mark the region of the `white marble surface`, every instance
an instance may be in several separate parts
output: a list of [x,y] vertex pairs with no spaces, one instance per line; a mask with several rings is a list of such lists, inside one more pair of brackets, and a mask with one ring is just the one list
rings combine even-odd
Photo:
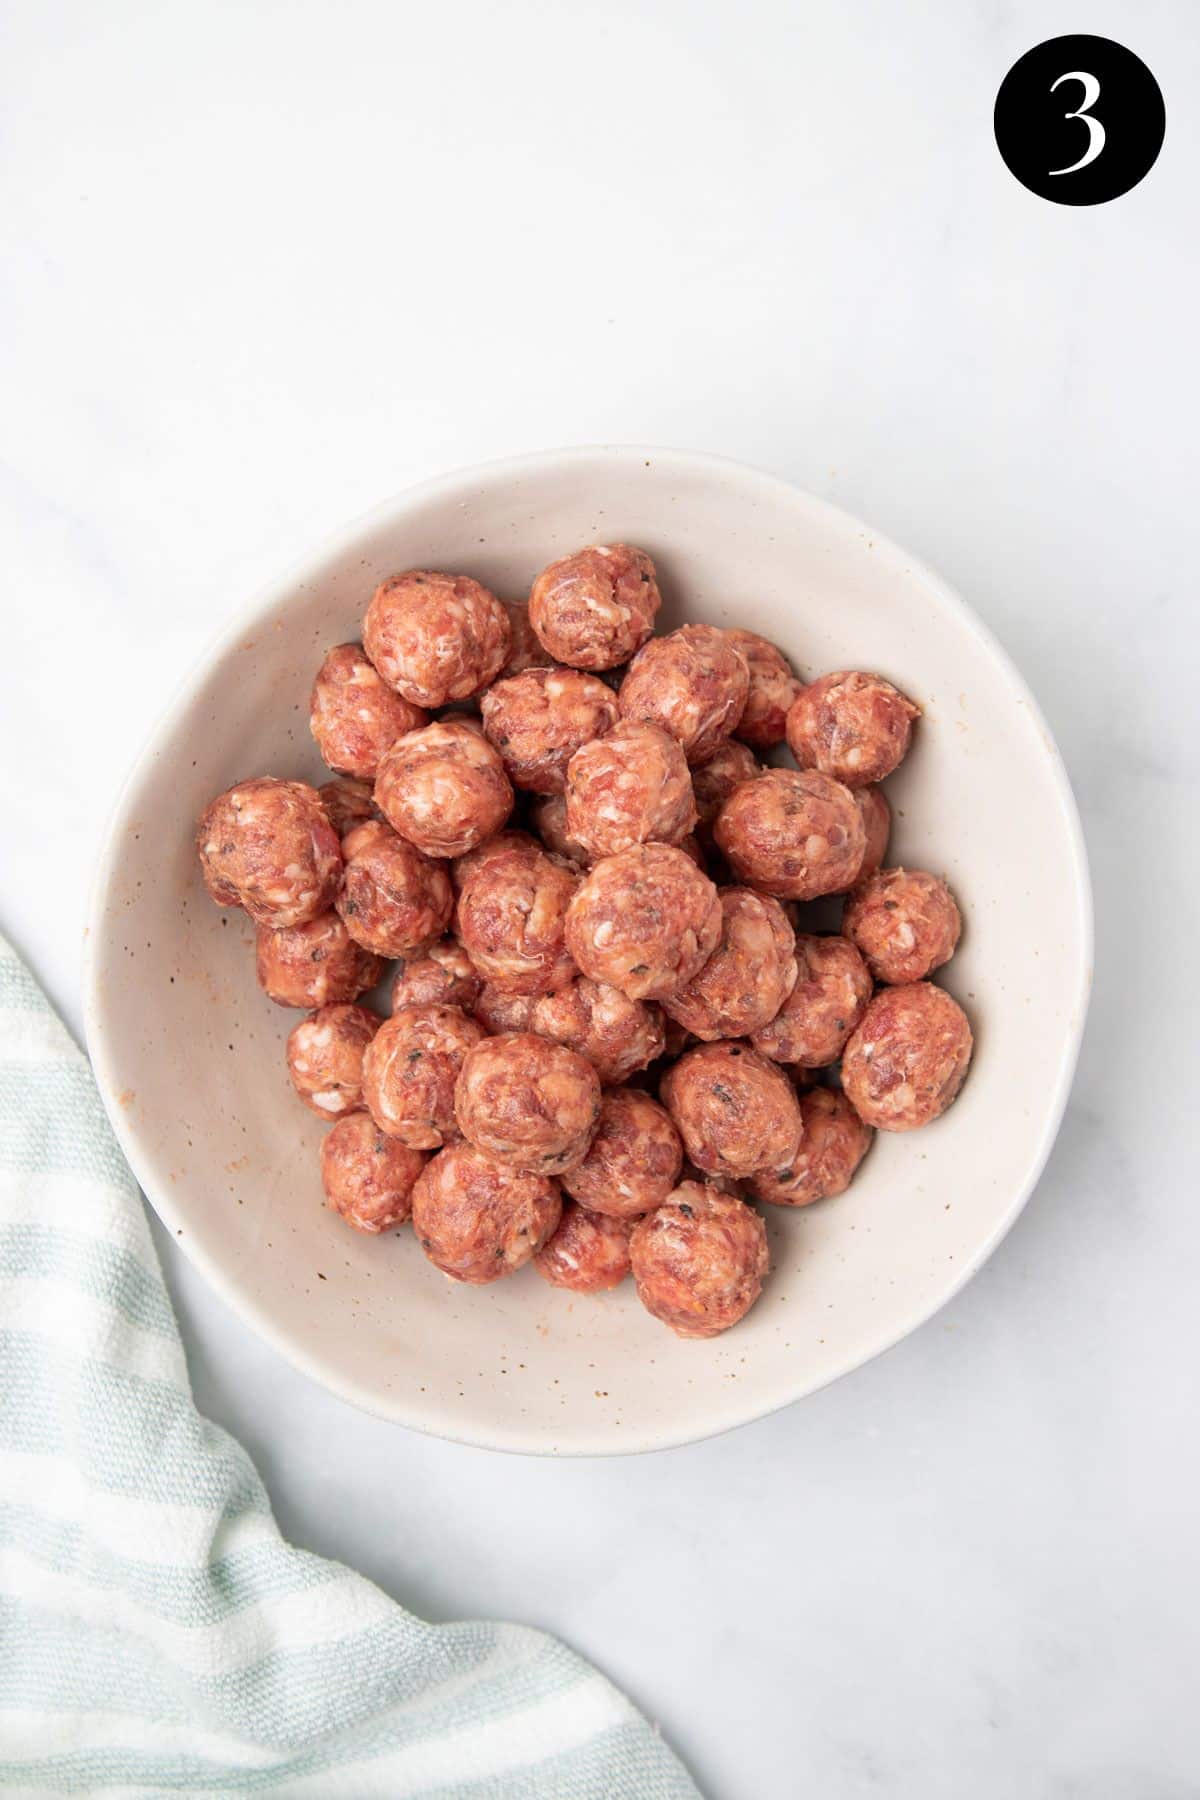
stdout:
[[[164,1241],[201,1405],[249,1444],[295,1539],[353,1562],[430,1617],[502,1614],[555,1628],[626,1685],[681,1749],[710,1798],[1179,1800],[1200,1790],[1196,1705],[1197,1274],[1194,921],[1196,881],[1196,109],[1200,32],[1191,0],[1100,1],[1069,17],[1030,0],[816,0],[816,4],[416,5],[49,0],[9,11],[1,69],[3,234],[0,250],[0,513],[6,630],[0,677],[4,820],[0,915],[72,1021],[88,873],[114,791],[168,693],[244,595],[329,527],[404,483],[450,465],[558,442],[637,440],[714,449],[766,465],[846,504],[925,556],[964,591],[1021,663],[1060,738],[1082,805],[1099,904],[1097,989],[1075,1097],[1040,1192],[987,1270],[934,1323],[879,1363],[780,1416],[709,1445],[637,1460],[553,1465],[450,1448],[359,1417],[297,1377],[235,1322]],[[1154,67],[1167,94],[1168,143],[1144,186],[1108,208],[1055,209],[1019,189],[994,154],[993,91],[1015,56],[1057,29],[1119,36]]]

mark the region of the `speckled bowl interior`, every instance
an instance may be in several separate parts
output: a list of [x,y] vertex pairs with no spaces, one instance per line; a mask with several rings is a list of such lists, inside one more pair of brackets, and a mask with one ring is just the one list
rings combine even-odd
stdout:
[[[666,1446],[720,1431],[797,1399],[877,1354],[926,1320],[986,1259],[1031,1193],[1062,1115],[1082,1029],[1091,964],[1090,895],[1077,815],[1057,750],[1021,678],[961,600],[924,567],[853,519],[771,477],[716,458],[623,447],[550,453],[466,470],[402,494],[347,530],[259,598],[193,674],[134,771],[117,809],[95,887],[84,998],[90,1049],[118,1136],[150,1200],[186,1252],[234,1307],[294,1363],[338,1394],[385,1418],[472,1443],[542,1453],[612,1453]],[[550,1289],[531,1269],[481,1290],[451,1284],[424,1259],[410,1231],[366,1240],[323,1208],[316,1156],[322,1129],[290,1093],[283,1044],[297,1014],[272,1006],[255,985],[251,928],[241,913],[216,910],[203,893],[191,841],[196,817],[209,798],[239,778],[265,773],[323,779],[307,726],[307,691],[325,648],[354,636],[375,582],[410,565],[470,571],[504,595],[519,595],[548,560],[585,542],[624,539],[644,546],[657,562],[665,598],[663,630],[689,619],[748,626],[781,644],[802,674],[849,666],[883,671],[925,708],[912,753],[888,787],[896,818],[890,858],[945,873],[961,901],[967,927],[956,959],[939,977],[967,1009],[977,1035],[976,1063],[960,1100],[941,1121],[917,1134],[879,1138],[847,1195],[794,1213],[767,1208],[773,1267],[762,1299],[739,1327],[713,1342],[680,1342],[643,1312],[630,1285],[596,1299]]]

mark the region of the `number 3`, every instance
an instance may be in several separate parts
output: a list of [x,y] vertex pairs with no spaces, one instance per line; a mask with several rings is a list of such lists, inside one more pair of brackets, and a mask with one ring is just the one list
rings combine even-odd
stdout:
[[1087,125],[1089,134],[1089,142],[1087,150],[1079,160],[1065,168],[1047,172],[1052,176],[1063,175],[1078,171],[1097,159],[1104,147],[1106,139],[1105,127],[1098,119],[1090,115],[1089,109],[1094,105],[1100,94],[1100,84],[1097,78],[1088,72],[1074,71],[1065,73],[1056,79],[1050,89],[1051,94],[1065,81],[1079,81],[1083,88],[1083,102],[1078,110],[1064,114],[1067,119],[1079,118]]

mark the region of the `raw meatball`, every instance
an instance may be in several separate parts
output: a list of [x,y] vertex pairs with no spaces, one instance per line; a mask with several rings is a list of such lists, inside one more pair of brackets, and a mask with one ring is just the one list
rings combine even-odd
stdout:
[[262,777],[239,783],[210,803],[199,820],[196,843],[206,889],[219,906],[242,906],[255,924],[280,928],[306,923],[326,910],[334,898],[342,872],[341,848],[315,788],[301,782]]
[[484,983],[473,1008],[474,1015],[488,1034],[497,1036],[531,1030],[531,1016],[537,997],[509,992]]
[[374,793],[379,808],[397,833],[430,857],[450,858],[466,854],[496,833],[512,811],[513,793],[500,758],[480,732],[462,720],[435,722],[396,741],[381,760]]
[[470,1142],[510,1167],[554,1175],[583,1158],[591,1138],[600,1109],[600,1082],[592,1065],[575,1052],[529,1033],[513,1033],[484,1039],[467,1054],[456,1086],[455,1108],[459,1129]]
[[662,999],[690,981],[715,948],[721,934],[722,914],[716,888],[681,849],[661,844],[646,844],[602,860],[581,882],[566,914],[566,946],[584,975],[618,988],[631,999]]
[[683,1155],[680,1139],[665,1108],[639,1088],[607,1088],[602,1097],[598,1126],[584,1159],[563,1174],[562,1185],[581,1204],[595,1212],[630,1222],[663,1203],[679,1179]]
[[745,709],[749,691],[749,675],[746,661],[729,632],[694,623],[647,644],[633,660],[618,694],[621,716],[644,720],[662,727],[681,743],[689,763],[703,763],[734,730]]
[[531,820],[547,850],[563,858],[581,870],[587,869],[590,860],[582,845],[570,838],[567,828],[565,795],[560,792],[539,797],[531,808]]
[[639,1298],[648,1311],[682,1338],[699,1339],[714,1337],[738,1322],[758,1298],[769,1264],[765,1225],[760,1215],[742,1200],[709,1184],[685,1182],[675,1189],[666,1203],[634,1227],[630,1242],[631,1263]]
[[777,900],[741,887],[726,887],[718,893],[722,910],[722,934],[716,949],[692,980],[662,1003],[673,1019],[701,1040],[745,1037],[774,1018],[794,985],[797,970],[793,929]]
[[703,762],[692,767],[692,784],[699,822],[702,828],[709,826],[733,790],[744,781],[755,778],[762,773],[762,766],[748,746],[734,739],[728,739]]
[[556,1229],[561,1215],[561,1198],[557,1182],[540,1175],[516,1171],[469,1144],[454,1144],[433,1157],[422,1170],[411,1195],[414,1232],[427,1256],[445,1275],[479,1286],[514,1272],[530,1260]]
[[580,976],[556,993],[536,998],[529,1016],[528,1028],[541,1036],[568,1046],[591,1061],[603,1084],[619,1083],[663,1054],[665,1038],[663,1016],[658,1005],[631,1000],[614,987]]
[[535,579],[529,601],[529,620],[541,643],[556,661],[581,669],[604,670],[626,662],[650,635],[661,601],[653,561],[642,551],[624,544],[589,547],[553,562]]
[[723,1042],[702,1044],[686,1053],[666,1074],[659,1090],[691,1160],[705,1172],[741,1178],[761,1169],[788,1167],[800,1147],[802,1125],[796,1093],[781,1069],[744,1044]]
[[494,680],[510,653],[511,627],[507,611],[490,591],[471,578],[426,571],[411,571],[385,580],[374,593],[364,618],[363,637],[367,653],[383,678],[407,700],[420,707],[435,708],[467,698]]
[[849,1185],[872,1140],[872,1129],[861,1121],[845,1094],[827,1087],[815,1087],[801,1094],[799,1100],[804,1136],[798,1154],[787,1169],[759,1171],[749,1179],[752,1192],[759,1201],[795,1208],[842,1193]]
[[372,835],[362,848],[355,847],[346,864],[342,887],[335,904],[351,936],[365,947],[384,957],[401,956],[426,944],[443,933],[453,908],[453,894],[445,866],[429,860],[384,826],[363,825],[356,831]]
[[630,1271],[629,1226],[609,1217],[591,1212],[573,1202],[564,1207],[559,1226],[534,1259],[534,1267],[550,1284],[589,1295],[618,1287]]
[[952,957],[961,933],[961,915],[947,884],[926,871],[892,868],[880,870],[850,892],[843,914],[842,934],[858,947],[877,982],[896,985],[920,981]]
[[564,924],[577,881],[575,873],[537,849],[516,848],[493,857],[470,873],[460,891],[457,910],[457,932],[473,963],[488,983],[517,993],[540,994],[565,986],[577,973],[564,940]]
[[454,1111],[455,1088],[464,1058],[485,1036],[483,1027],[455,1006],[434,1005],[406,1007],[382,1023],[367,1051],[363,1065],[363,1094],[366,1106],[380,1129],[414,1148],[433,1148],[458,1137]]
[[447,937],[431,945],[421,954],[399,959],[391,988],[391,1011],[396,1014],[406,1006],[451,1005],[473,1013],[482,985],[482,980],[463,948],[455,939]]
[[855,880],[862,881],[874,874],[882,865],[887,849],[891,825],[891,811],[885,796],[877,786],[854,788],[854,795],[863,819],[866,836],[866,845],[863,860]]
[[564,790],[567,764],[577,748],[608,731],[618,718],[617,699],[602,681],[571,668],[535,668],[496,684],[482,697],[481,708],[485,732],[502,757],[510,779],[519,788],[542,794]]
[[468,877],[491,860],[506,851],[518,849],[533,851],[540,851],[542,847],[534,836],[524,830],[512,828],[498,832],[464,855],[454,859],[451,869],[452,882],[456,891],[461,891]]
[[310,727],[324,761],[335,771],[368,780],[373,779],[383,754],[397,738],[426,724],[427,714],[387,686],[359,645],[347,642],[329,651],[315,679],[310,698]]
[[965,1014],[947,992],[927,982],[880,989],[848,1043],[842,1061],[842,1087],[863,1122],[880,1129],[905,1132],[925,1124],[941,1115],[957,1096],[965,1078],[972,1051],[972,1033]]
[[287,1064],[292,1084],[303,1103],[315,1113],[329,1120],[362,1109],[363,1056],[381,1024],[379,1017],[358,1005],[339,1004],[320,1007],[294,1027],[287,1041]]
[[371,817],[352,825],[342,838],[341,845],[343,858],[346,863],[372,845],[392,842],[395,835],[387,824],[379,817]]
[[751,1034],[754,1048],[775,1062],[810,1068],[823,1068],[839,1058],[850,1034],[862,1018],[873,992],[871,976],[854,945],[835,935],[795,935],[796,980],[778,1016]]
[[805,900],[844,889],[854,879],[862,863],[866,840],[862,816],[849,788],[819,772],[774,768],[735,789],[718,814],[714,826],[714,840],[740,880],[778,897]]
[[921,710],[882,677],[857,671],[828,673],[803,689],[791,707],[787,722],[787,742],[800,768],[817,769],[853,787],[877,783],[894,771],[907,752],[913,723]]
[[385,963],[353,940],[336,912],[331,910],[304,924],[275,930],[261,925],[256,932],[256,970],[258,982],[270,999],[280,1005],[310,1009],[334,1003],[351,1002],[381,979]]
[[373,802],[373,789],[370,782],[349,777],[340,776],[321,786],[318,793],[330,823],[341,840],[356,826],[377,816]]
[[509,618],[511,631],[511,646],[508,658],[499,673],[499,678],[503,679],[523,673],[531,667],[551,667],[553,660],[540,643],[529,621],[529,609],[526,601],[503,601],[504,606]]
[[676,844],[688,836],[697,818],[688,766],[678,742],[659,727],[637,720],[622,720],[603,737],[581,746],[569,761],[566,778],[566,830],[591,858],[602,858],[651,840]]
[[735,729],[738,738],[760,750],[768,749],[785,742],[787,714],[804,685],[795,677],[789,664],[777,647],[757,634],[744,629],[732,629],[727,634],[744,656],[749,672],[749,693],[745,708]]
[[325,1136],[320,1149],[322,1182],[329,1206],[354,1228],[364,1233],[377,1234],[403,1224],[410,1216],[412,1187],[427,1158],[380,1131],[367,1112],[357,1111],[339,1120]]

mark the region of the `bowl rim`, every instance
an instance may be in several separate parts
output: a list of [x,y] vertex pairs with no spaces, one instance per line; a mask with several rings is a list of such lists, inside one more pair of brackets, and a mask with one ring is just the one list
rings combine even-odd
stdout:
[[[462,1445],[517,1454],[578,1457],[640,1454],[677,1448],[735,1431],[825,1388],[887,1352],[924,1325],[956,1297],[997,1249],[1027,1204],[1045,1168],[1065,1115],[1085,1029],[1093,975],[1094,907],[1087,850],[1076,800],[1061,752],[1038,703],[1012,657],[962,596],[929,565],[849,511],[772,472],[721,454],[641,444],[596,444],[530,452],[466,465],[404,487],[327,533],[279,574],[258,585],[181,678],[134,760],[109,811],[90,883],[82,959],[82,1011],[87,1048],[109,1122],[142,1192],[183,1253],[238,1318],[302,1374],[371,1417]],[[146,772],[170,736],[199,679],[241,641],[260,616],[285,601],[318,564],[333,560],[403,507],[409,510],[473,483],[511,478],[598,460],[616,463],[635,461],[734,477],[739,483],[794,506],[798,502],[837,531],[864,533],[882,559],[899,563],[970,631],[999,668],[1037,728],[1065,828],[1076,910],[1076,954],[1069,1026],[1063,1037],[1044,1126],[1025,1177],[992,1231],[932,1304],[917,1305],[902,1322],[815,1379],[801,1379],[710,1428],[644,1429],[616,1443],[580,1433],[580,1441],[552,1445],[514,1424],[488,1431],[455,1429],[449,1417],[441,1426],[407,1414],[402,1403],[390,1411],[358,1383],[329,1371],[322,1358],[285,1334],[226,1274],[220,1261],[197,1245],[189,1232],[174,1234],[188,1219],[161,1180],[133,1119],[115,1100],[119,1085],[110,1052],[99,968],[108,893],[115,875],[122,829]]]

